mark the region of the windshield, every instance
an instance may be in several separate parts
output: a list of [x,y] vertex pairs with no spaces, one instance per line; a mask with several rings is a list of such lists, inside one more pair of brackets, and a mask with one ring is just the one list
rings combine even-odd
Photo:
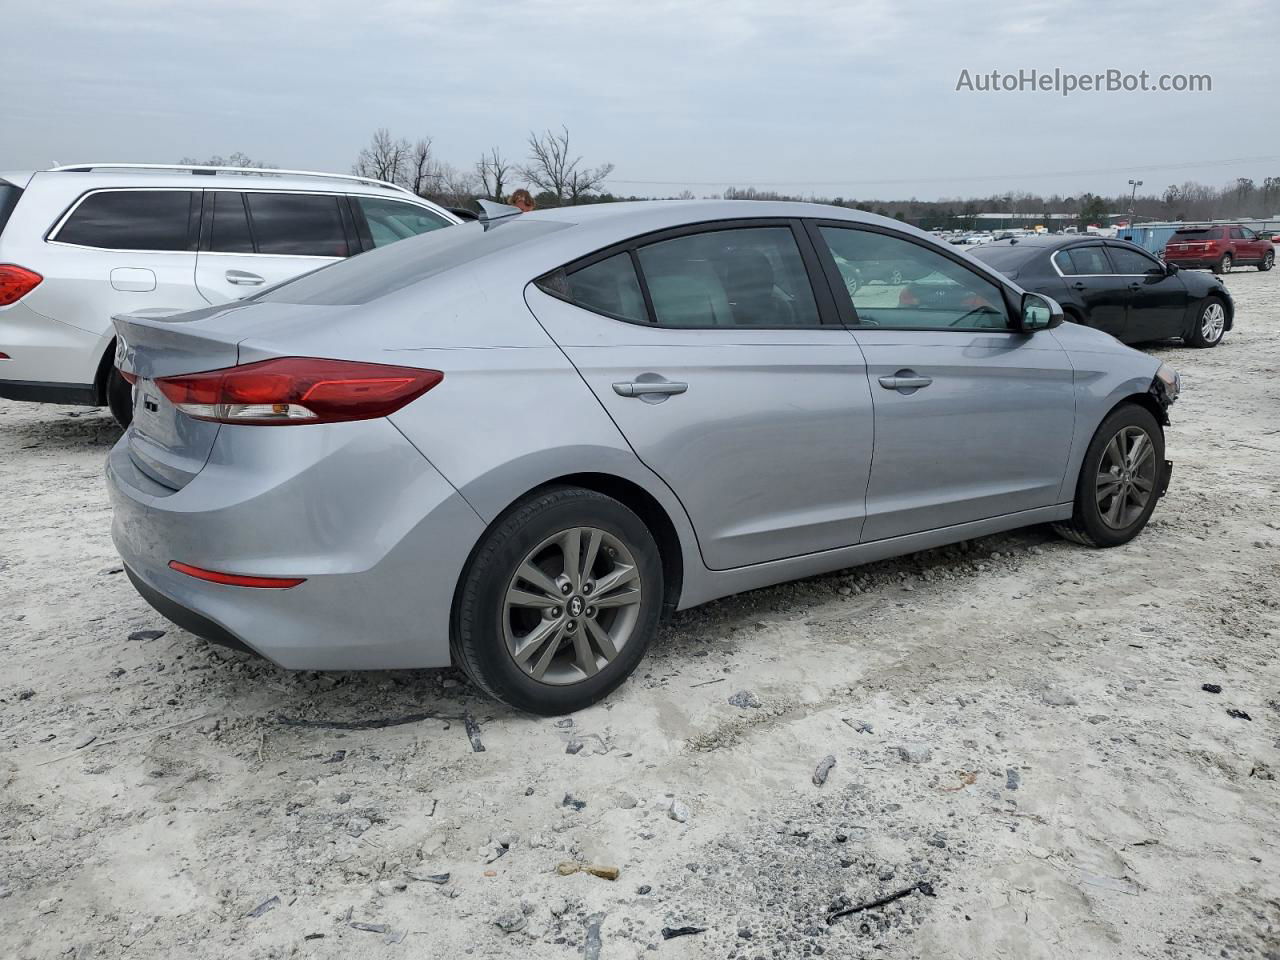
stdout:
[[438,274],[508,248],[542,237],[572,225],[561,221],[514,218],[487,225],[475,222],[448,227],[394,243],[331,265],[265,291],[254,299],[263,302],[318,305],[351,305],[367,303]]

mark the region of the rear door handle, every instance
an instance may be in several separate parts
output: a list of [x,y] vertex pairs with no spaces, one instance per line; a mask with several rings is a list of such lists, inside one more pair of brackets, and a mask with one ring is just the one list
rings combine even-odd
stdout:
[[613,389],[616,394],[623,397],[634,397],[679,395],[685,393],[688,388],[688,383],[661,380],[647,381],[618,382],[613,384]]
[[225,278],[229,283],[236,285],[262,285],[266,280],[261,276],[247,271],[231,269],[226,271]]
[[917,375],[911,371],[901,371],[897,374],[892,376],[883,376],[878,379],[880,384],[884,389],[899,390],[912,390],[927,387],[933,382],[931,377]]
[[1073,289],[1080,291],[1086,289],[1086,285],[1082,282],[1078,281],[1072,284]]

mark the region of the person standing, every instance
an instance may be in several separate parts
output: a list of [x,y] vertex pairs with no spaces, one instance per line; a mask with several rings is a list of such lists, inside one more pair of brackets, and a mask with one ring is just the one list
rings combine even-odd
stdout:
[[533,211],[536,206],[534,199],[529,191],[523,188],[519,188],[510,195],[510,204],[520,209],[521,213],[527,213]]

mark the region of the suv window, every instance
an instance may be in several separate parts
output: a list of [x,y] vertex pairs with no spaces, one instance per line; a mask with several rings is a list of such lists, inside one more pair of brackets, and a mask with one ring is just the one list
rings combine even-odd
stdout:
[[1064,275],[1111,275],[1114,271],[1101,245],[1094,244],[1067,249],[1055,255],[1057,265]]
[[61,242],[105,249],[151,251],[183,251],[192,249],[190,227],[193,208],[199,211],[200,193],[193,191],[159,190],[110,190],[90,194],[81,201],[52,239]]
[[209,248],[213,252],[240,253],[251,253],[255,251],[249,227],[243,195],[237,192],[220,191],[213,194]]
[[2,232],[11,214],[23,192],[21,188],[6,181],[0,180],[0,232]]
[[731,326],[742,327],[813,327],[821,324],[814,296],[794,234],[788,226],[720,229],[663,240],[639,248],[637,254],[658,325],[687,328]]
[[270,193],[248,192],[246,196],[258,253],[281,255],[327,257],[348,257],[350,252],[339,204],[344,198],[333,195]]
[[1110,246],[1108,250],[1108,254],[1114,266],[1116,273],[1122,275],[1141,275],[1154,268],[1160,267],[1158,262],[1151,258],[1135,250],[1121,247]]
[[375,248],[450,225],[449,221],[422,207],[413,204],[379,198],[353,197],[367,222],[369,235],[366,239]]
[[1244,239],[1251,241],[1255,241],[1259,239],[1258,235],[1248,228],[1241,228],[1241,232]]
[[1243,231],[1239,228],[1230,228],[1229,233],[1229,239],[1244,239]]
[[[959,330],[1011,328],[1001,288],[970,269],[922,245],[895,236],[854,228],[823,226],[819,229],[844,277],[860,324],[899,328],[951,328]],[[883,280],[882,263],[901,264],[886,281],[878,283],[849,283],[865,268]]]

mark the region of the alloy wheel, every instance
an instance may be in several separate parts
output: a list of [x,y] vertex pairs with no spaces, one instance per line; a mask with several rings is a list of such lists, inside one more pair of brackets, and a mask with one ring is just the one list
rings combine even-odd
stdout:
[[1226,273],[1232,269],[1233,259],[1229,253],[1223,256],[1221,263],[1221,272]]
[[516,665],[537,682],[564,686],[591,678],[613,661],[631,638],[639,618],[643,590],[637,562],[624,543],[611,533],[594,527],[574,527],[549,536],[526,555],[511,578],[504,597],[502,622],[505,644]]
[[1137,426],[1125,426],[1114,435],[1104,448],[1096,481],[1096,501],[1102,521],[1113,529],[1124,529],[1141,517],[1155,491],[1157,465],[1152,440],[1145,430]]
[[1221,338],[1225,328],[1225,310],[1221,304],[1214,302],[1207,305],[1201,317],[1201,338],[1207,343],[1214,343]]

